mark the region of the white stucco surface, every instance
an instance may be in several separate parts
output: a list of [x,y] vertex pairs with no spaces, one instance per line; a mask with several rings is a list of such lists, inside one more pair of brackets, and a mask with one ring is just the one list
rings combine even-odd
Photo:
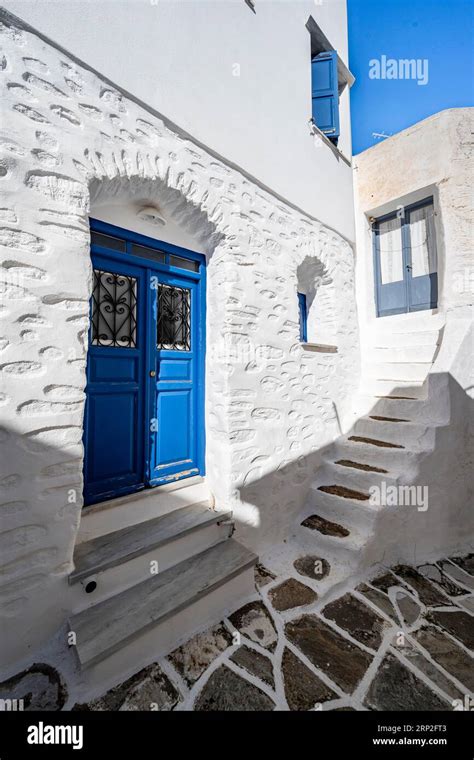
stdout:
[[[354,171],[358,260],[357,273],[357,287],[361,324],[371,326],[397,323],[397,318],[376,319],[373,282],[372,239],[369,219],[389,212],[401,205],[407,205],[430,196],[434,197],[439,286],[438,316],[454,308],[472,305],[474,288],[473,271],[472,190],[473,178],[471,136],[474,119],[474,108],[461,108],[442,111],[434,115],[360,154],[354,160]],[[419,323],[425,318],[429,327],[431,311],[398,317],[398,321],[409,320]]]
[[[306,24],[311,15],[347,65],[347,21],[345,0],[294,0],[283,2],[257,1],[255,15],[243,0],[92,0],[6,0],[5,7],[118,85],[167,117],[207,146],[244,169],[280,195],[353,241],[352,181],[350,167],[317,138],[311,137],[308,124],[311,114],[311,43]],[[343,154],[351,159],[349,90],[346,86],[340,98],[341,139],[338,144]]]
[[[462,108],[442,111],[390,138],[356,157],[354,171],[357,239],[356,286],[361,342],[361,395],[365,395],[366,411],[374,408],[373,399],[367,396],[367,389],[375,378],[385,378],[385,391],[407,396],[421,394],[424,401],[417,405],[403,402],[377,403],[376,413],[410,418],[421,426],[415,435],[408,434],[399,441],[415,452],[408,458],[404,482],[428,487],[429,507],[426,513],[414,510],[392,514],[386,509],[379,522],[375,545],[387,561],[416,561],[440,556],[441,551],[455,551],[462,547],[468,550],[474,545],[473,495],[470,474],[473,468],[473,389],[472,332],[474,293],[473,240],[472,149],[471,138],[474,108]],[[376,318],[371,219],[433,195],[438,263],[438,309]],[[362,406],[355,402],[355,418],[360,415]]]
[[[128,192],[131,197],[149,193],[171,219],[169,230],[177,228],[208,255],[206,408],[207,426],[207,477],[218,506],[234,506],[238,537],[257,550],[284,538],[299,508],[323,446],[337,435],[358,376],[358,339],[354,287],[353,250],[343,237],[288,206],[130,100],[29,32],[2,24],[1,33],[5,66],[1,74],[3,112],[0,133],[0,242],[2,247],[3,315],[0,374],[1,380],[2,457],[0,554],[4,579],[1,586],[3,657],[13,660],[49,636],[70,615],[72,602],[67,581],[82,508],[82,432],[91,272],[88,215],[95,200],[109,206]],[[321,264],[325,274],[318,291],[329,299],[330,328],[339,353],[326,355],[304,351],[298,339],[297,267],[310,260]]]

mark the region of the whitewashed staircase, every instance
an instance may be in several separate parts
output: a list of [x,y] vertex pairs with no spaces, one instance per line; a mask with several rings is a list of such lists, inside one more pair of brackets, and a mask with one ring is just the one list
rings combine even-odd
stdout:
[[79,539],[74,552],[74,568],[69,578],[74,611],[69,620],[69,628],[75,635],[75,645],[81,668],[96,672],[92,679],[101,680],[109,674],[117,678],[131,667],[146,663],[167,652],[198,630],[239,605],[253,590],[253,567],[257,559],[255,555],[232,539],[233,525],[230,512],[215,512],[204,479],[194,478],[173,488],[153,489],[91,507],[84,511]]
[[383,558],[377,535],[377,526],[386,507],[375,497],[369,499],[372,486],[409,485],[415,483],[420,460],[434,449],[436,437],[436,427],[448,423],[442,414],[437,417],[429,398],[429,373],[435,357],[440,338],[440,330],[426,330],[426,319],[419,322],[422,329],[417,329],[414,319],[404,322],[395,322],[395,328],[386,322],[380,326],[367,353],[370,359],[365,365],[358,395],[354,405],[354,421],[349,432],[340,438],[325,452],[322,464],[315,474],[297,532],[297,539],[330,564],[331,572],[318,584],[321,596]]

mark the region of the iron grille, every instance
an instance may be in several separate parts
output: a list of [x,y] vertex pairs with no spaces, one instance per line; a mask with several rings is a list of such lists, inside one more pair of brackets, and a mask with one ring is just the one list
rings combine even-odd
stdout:
[[92,299],[92,345],[128,348],[136,348],[137,316],[137,279],[130,276],[94,269],[94,275]]
[[162,349],[187,351],[191,350],[190,339],[190,293],[189,289],[182,288],[159,284],[158,291],[157,348]]

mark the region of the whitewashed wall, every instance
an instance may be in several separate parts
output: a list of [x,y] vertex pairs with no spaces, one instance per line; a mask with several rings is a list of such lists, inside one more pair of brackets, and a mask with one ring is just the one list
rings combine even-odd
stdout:
[[[418,420],[433,430],[434,441],[432,449],[419,458],[415,482],[429,488],[429,508],[426,514],[414,512],[405,522],[396,515],[391,523],[384,521],[380,524],[376,545],[384,549],[384,561],[421,561],[440,557],[447,553],[473,550],[474,522],[472,479],[474,444],[474,366],[472,362],[474,299],[472,156],[473,107],[443,110],[358,155],[354,165],[357,239],[356,286],[361,344],[362,384],[363,391],[365,367],[373,360],[374,336],[380,334],[439,331],[438,346],[427,382],[428,399]],[[370,219],[430,196],[434,198],[439,294],[437,309],[380,318],[376,318],[373,266],[372,237]]]
[[[358,155],[354,160],[358,262],[357,273],[357,290],[361,327],[366,335],[380,319],[376,319],[373,269],[372,240],[369,217],[376,217],[395,209],[399,203],[405,205],[433,195],[436,215],[435,220],[438,257],[439,297],[439,313],[444,315],[451,310],[473,306],[474,270],[472,254],[472,154],[471,139],[474,122],[474,108],[460,108],[441,111]],[[430,329],[431,310],[413,315],[418,322],[424,316]]]
[[[244,169],[279,194],[353,241],[354,233],[351,168],[325,145],[310,135],[308,124],[311,114],[311,43],[306,24],[311,14],[347,65],[347,27],[346,0],[255,0],[255,15],[243,0],[4,0],[4,6],[118,85],[172,120],[195,138]],[[349,90],[346,86],[340,101],[341,127],[340,149],[350,160],[351,150]]]
[[[208,479],[219,506],[234,505],[240,537],[256,549],[287,535],[322,447],[336,435],[358,375],[358,342],[352,248],[341,236],[289,207],[142,108],[30,32],[2,24],[0,31],[2,45],[0,157],[0,228],[3,320],[0,363],[2,444],[0,559],[4,576],[1,587],[3,656],[12,660],[49,635],[70,613],[67,579],[82,508],[82,432],[91,270],[88,219],[90,204],[144,193],[161,204],[168,218],[208,254],[206,415]],[[320,292],[330,292],[334,307],[326,309],[339,353],[326,355],[303,351],[298,338],[297,269],[308,257],[320,261],[325,273]],[[237,350],[237,361],[229,360],[221,351],[227,342]]]

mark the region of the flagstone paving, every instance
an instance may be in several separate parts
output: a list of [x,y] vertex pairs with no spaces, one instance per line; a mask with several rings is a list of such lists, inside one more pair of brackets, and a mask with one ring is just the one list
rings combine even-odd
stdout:
[[[323,557],[308,555],[296,559],[286,577],[278,576],[260,563],[255,570],[255,596],[219,624],[193,637],[152,668],[161,666],[162,670],[142,671],[139,690],[132,679],[113,690],[115,704],[109,695],[89,705],[89,709],[103,709],[107,701],[111,709],[146,709],[145,699],[160,705],[159,709],[210,711],[333,710],[370,710],[449,711],[472,700],[474,687],[473,635],[474,631],[473,600],[474,564],[472,555],[422,565],[418,568],[401,565],[383,570],[375,577],[329,601],[318,599],[318,582],[328,575],[330,567]],[[116,689],[122,690],[123,699],[117,703]]]
[[[295,560],[285,575],[277,575],[260,563],[255,569],[255,594],[227,618],[196,635],[170,653],[87,704],[74,704],[73,710],[121,711],[154,710],[237,711],[312,710],[439,711],[474,708],[474,556],[451,558],[417,567],[402,565],[386,569],[352,588],[347,586],[334,598],[325,598],[317,584],[332,571],[325,558],[308,554]],[[70,708],[71,700],[65,707],[68,685],[59,673],[49,665],[37,664],[0,685],[0,698],[25,699],[25,709],[61,710]]]

